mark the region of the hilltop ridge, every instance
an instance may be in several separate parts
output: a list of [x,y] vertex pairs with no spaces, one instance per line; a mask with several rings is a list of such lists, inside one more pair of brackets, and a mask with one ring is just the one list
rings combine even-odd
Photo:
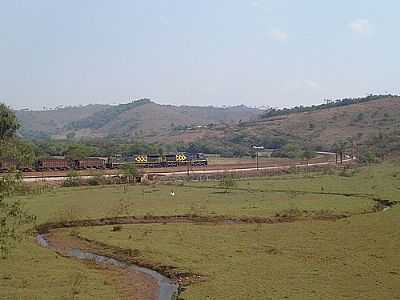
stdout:
[[207,126],[224,123],[234,124],[240,121],[248,121],[258,118],[262,111],[258,109],[241,106],[226,107],[200,106],[178,106],[157,104],[149,99],[141,99],[130,103],[115,105],[90,105],[75,107],[69,107],[43,111],[17,110],[16,114],[22,125],[21,132],[23,136],[34,139],[47,137],[56,138],[76,137],[74,138],[97,137],[101,138],[110,137],[129,137],[150,135],[155,136],[176,129],[188,128],[198,126]]

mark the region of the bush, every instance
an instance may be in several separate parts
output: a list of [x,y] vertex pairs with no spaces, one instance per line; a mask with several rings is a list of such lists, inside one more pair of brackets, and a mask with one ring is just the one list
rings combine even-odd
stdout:
[[92,177],[87,180],[87,184],[93,186],[101,185],[106,183],[105,177],[102,175],[96,175]]
[[224,175],[221,180],[220,182],[220,186],[224,188],[225,188],[225,192],[228,192],[230,188],[232,188],[236,186],[237,184],[235,180],[234,180],[232,175]]
[[70,171],[67,175],[67,177],[63,184],[64,187],[73,187],[81,185],[81,181],[78,172],[74,171]]
[[116,225],[112,227],[112,231],[114,232],[121,231],[122,230],[122,226],[120,225]]

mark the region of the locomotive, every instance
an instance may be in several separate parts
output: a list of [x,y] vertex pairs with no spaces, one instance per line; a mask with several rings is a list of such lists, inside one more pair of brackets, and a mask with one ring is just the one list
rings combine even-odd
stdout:
[[23,172],[42,171],[60,171],[73,170],[96,169],[113,169],[120,168],[127,164],[133,164],[139,168],[164,168],[184,166],[191,166],[196,167],[203,166],[207,166],[208,162],[204,154],[197,153],[193,154],[187,153],[165,154],[167,155],[154,154],[149,154],[135,155],[122,162],[111,157],[106,158],[92,157],[76,160],[71,160],[61,157],[53,157],[44,159],[40,159],[31,164],[23,164],[14,159],[0,159],[0,173],[9,172],[14,170],[18,170]]
[[186,166],[188,165],[196,167],[199,166],[207,166],[208,162],[204,154],[198,153],[193,154],[189,153],[173,153],[175,154],[157,155],[138,155],[134,156],[134,161],[136,166],[146,168],[162,168],[171,167]]

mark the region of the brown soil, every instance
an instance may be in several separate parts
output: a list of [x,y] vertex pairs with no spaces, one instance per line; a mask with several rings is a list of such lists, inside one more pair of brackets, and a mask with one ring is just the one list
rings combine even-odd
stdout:
[[209,223],[216,224],[236,224],[259,223],[269,224],[295,222],[295,221],[318,220],[336,220],[348,217],[351,215],[344,214],[334,215],[335,214],[325,215],[315,215],[306,212],[300,216],[285,215],[281,216],[279,215],[272,217],[245,217],[227,218],[223,216],[209,216],[187,215],[165,216],[152,216],[138,217],[132,216],[95,219],[78,220],[55,223],[48,223],[37,226],[38,233],[48,233],[52,230],[62,228],[84,227],[97,226],[132,224],[151,224],[184,223],[190,223],[205,224]]

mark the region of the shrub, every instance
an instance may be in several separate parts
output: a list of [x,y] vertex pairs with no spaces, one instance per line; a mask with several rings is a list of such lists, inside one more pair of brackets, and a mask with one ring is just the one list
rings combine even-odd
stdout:
[[78,172],[74,171],[70,171],[67,175],[67,177],[63,183],[63,186],[67,187],[71,187],[78,186],[81,184],[80,176],[79,176]]
[[112,227],[112,231],[114,232],[121,231],[122,230],[122,226],[120,225],[116,225]]
[[92,177],[87,180],[87,184],[93,186],[101,185],[106,183],[105,177],[101,175],[96,175]]
[[237,184],[235,180],[234,180],[232,175],[224,175],[221,180],[220,182],[220,186],[224,188],[225,188],[225,192],[228,192],[230,188],[232,188],[236,186]]

